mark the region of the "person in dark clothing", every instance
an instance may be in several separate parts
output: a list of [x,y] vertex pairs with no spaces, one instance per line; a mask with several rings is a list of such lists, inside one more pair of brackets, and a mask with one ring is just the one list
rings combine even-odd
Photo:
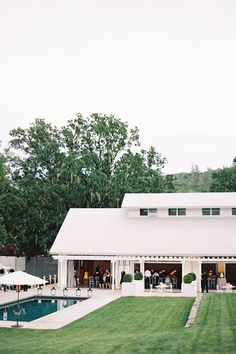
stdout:
[[122,271],[121,273],[120,286],[123,282],[124,276],[126,274],[125,271]]
[[208,294],[208,276],[206,271],[205,270],[202,274],[201,284],[202,290],[202,294],[204,291],[205,289]]

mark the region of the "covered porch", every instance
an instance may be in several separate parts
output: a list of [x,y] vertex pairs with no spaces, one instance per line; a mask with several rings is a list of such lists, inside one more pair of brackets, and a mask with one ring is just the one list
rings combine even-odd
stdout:
[[[94,273],[97,266],[101,265],[104,269],[108,269],[110,273],[110,289],[115,290],[120,289],[121,271],[134,275],[135,271],[140,271],[144,274],[147,269],[151,270],[153,269],[159,271],[164,270],[168,273],[172,268],[178,271],[180,278],[177,288],[181,288],[182,279],[185,274],[192,272],[196,274],[197,278],[197,291],[201,292],[201,275],[204,270],[208,270],[210,289],[216,290],[216,284],[219,273],[223,273],[232,284],[236,286],[236,278],[234,283],[234,275],[233,270],[236,269],[236,257],[214,257],[210,256],[198,257],[188,256],[190,257],[180,256],[114,256],[88,255],[56,255],[52,258],[58,260],[58,288],[82,286],[96,287]],[[75,273],[76,271],[80,272],[78,284],[76,281]],[[82,276],[81,271],[82,267],[84,272]]]

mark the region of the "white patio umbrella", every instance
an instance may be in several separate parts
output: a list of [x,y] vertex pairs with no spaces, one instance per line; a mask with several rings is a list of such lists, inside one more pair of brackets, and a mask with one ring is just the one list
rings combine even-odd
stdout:
[[7,285],[14,285],[18,287],[17,292],[18,293],[17,300],[17,323],[12,327],[23,327],[18,324],[20,312],[19,297],[20,288],[18,288],[22,285],[39,285],[44,284],[47,282],[45,280],[27,273],[22,271],[16,271],[0,277],[0,284]]
[[16,271],[0,277],[0,284],[13,285],[19,285],[17,286],[24,285],[36,285],[45,284],[46,282],[45,280],[27,273],[22,271]]

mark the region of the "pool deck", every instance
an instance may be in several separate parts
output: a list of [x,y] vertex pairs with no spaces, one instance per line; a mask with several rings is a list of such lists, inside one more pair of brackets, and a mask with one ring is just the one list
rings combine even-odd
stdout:
[[[92,296],[86,300],[46,316],[38,319],[31,322],[24,322],[20,321],[19,324],[24,326],[21,328],[40,329],[57,329],[62,327],[76,320],[101,307],[117,299],[121,296],[121,291],[113,291],[110,289],[93,289]],[[17,299],[16,291],[11,290],[6,292],[0,291],[0,304],[6,303]],[[26,298],[32,296],[37,295],[36,288],[28,289],[28,292],[20,291],[20,299]],[[10,327],[16,323],[15,321],[6,321],[0,320],[0,327]],[[42,295],[51,295],[51,286],[44,286]],[[68,296],[72,296],[75,297],[75,288],[73,289],[68,289]],[[87,297],[87,289],[83,288],[81,292],[81,297]],[[63,296],[62,290],[57,289],[56,296]]]

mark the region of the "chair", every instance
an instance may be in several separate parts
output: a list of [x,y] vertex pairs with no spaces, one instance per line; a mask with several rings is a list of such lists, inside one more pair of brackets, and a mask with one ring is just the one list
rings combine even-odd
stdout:
[[213,276],[212,281],[211,287],[212,286],[211,288],[214,289],[216,288],[216,278],[214,277]]
[[95,287],[99,287],[100,283],[99,276],[95,276]]
[[93,276],[89,276],[89,287],[94,287],[94,277]]
[[172,280],[172,284],[173,288],[177,288],[177,277],[173,277]]
[[165,291],[168,292],[172,293],[172,283],[171,282],[167,284],[166,283]]

